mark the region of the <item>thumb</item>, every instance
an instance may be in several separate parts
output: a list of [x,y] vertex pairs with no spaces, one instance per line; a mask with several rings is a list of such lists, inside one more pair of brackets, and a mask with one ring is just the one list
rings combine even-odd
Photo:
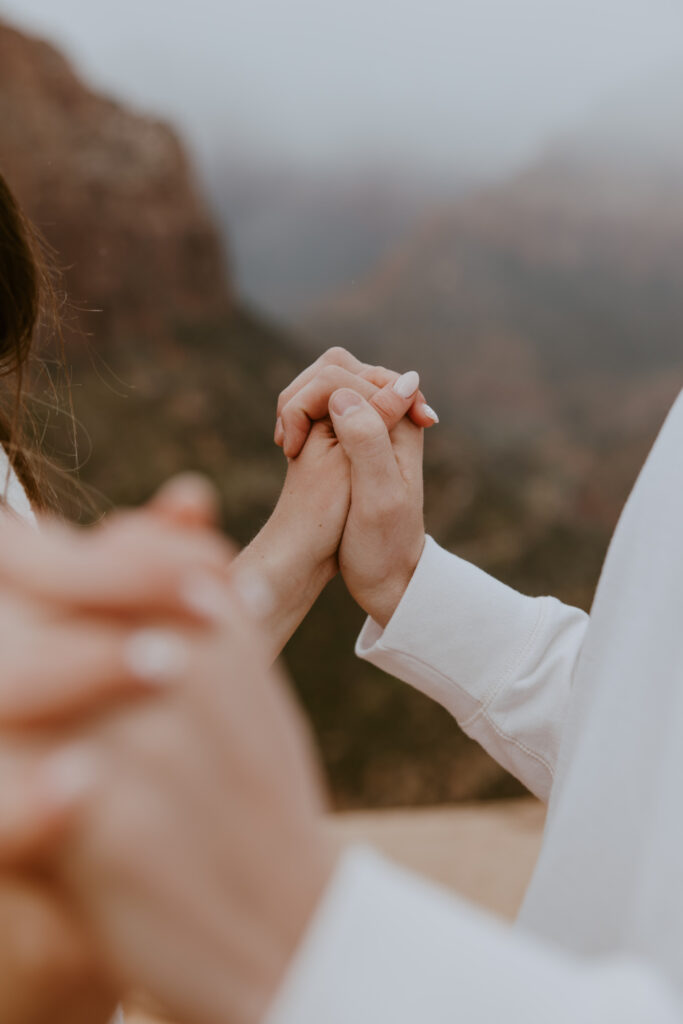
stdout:
[[337,391],[330,397],[329,410],[336,436],[351,464],[353,500],[357,501],[361,494],[386,493],[402,482],[388,430],[380,414],[356,392],[345,388]]

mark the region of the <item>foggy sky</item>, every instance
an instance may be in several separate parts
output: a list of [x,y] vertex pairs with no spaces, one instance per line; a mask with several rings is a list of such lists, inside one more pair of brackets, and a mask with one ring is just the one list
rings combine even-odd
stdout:
[[538,147],[583,118],[602,98],[679,62],[683,56],[683,5],[677,0],[317,0],[122,0],[107,3],[90,0],[0,0],[0,16],[45,34],[66,49],[90,81],[127,100],[174,120],[205,159],[221,149],[309,166],[397,161],[415,168],[505,168],[530,157]]

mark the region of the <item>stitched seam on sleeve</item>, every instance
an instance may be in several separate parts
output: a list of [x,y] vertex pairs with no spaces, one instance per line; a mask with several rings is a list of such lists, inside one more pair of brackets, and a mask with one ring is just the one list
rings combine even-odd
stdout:
[[500,738],[512,744],[529,757],[541,764],[547,771],[552,782],[554,778],[554,770],[549,762],[542,755],[535,751],[522,741],[507,733],[498,726],[487,711],[483,714],[487,722]]
[[[399,657],[419,667],[421,672],[437,679],[440,684],[445,684],[448,690],[456,689],[471,702],[481,704],[480,699],[474,696],[464,687],[459,683],[419,657],[409,652],[396,647],[391,648],[382,646],[380,641],[379,651],[390,656]],[[472,720],[479,715],[481,707],[475,713],[468,721]]]
[[463,728],[473,724],[480,715],[487,713],[492,704],[515,675],[519,674],[519,670],[535,643],[542,626],[545,621],[547,604],[546,600],[540,600],[536,620],[529,635],[519,651],[511,660],[507,669],[502,672],[497,684],[493,684],[482,700],[481,705],[469,720],[463,723]]
[[[472,715],[459,724],[464,729],[475,723],[478,717],[484,714],[516,672],[526,657],[536,638],[545,619],[547,604],[545,600],[539,600],[536,620],[530,633],[518,653],[511,657],[508,667],[502,671],[497,683],[493,683],[483,698],[478,698],[454,679],[416,655],[397,646],[386,645],[382,636],[376,643],[377,651],[390,656],[397,656],[419,667],[420,671],[436,678],[450,689],[455,688],[472,702],[479,705]],[[367,658],[372,652],[368,651],[363,655]]]
[[493,684],[481,702],[460,684],[412,653],[396,648],[385,647],[380,639],[378,646],[383,653],[400,657],[419,667],[421,672],[439,680],[449,690],[456,689],[471,701],[474,701],[480,705],[470,717],[461,721],[459,726],[466,732],[476,724],[479,719],[484,718],[487,724],[499,738],[512,746],[545,769],[550,779],[549,791],[554,780],[554,770],[545,758],[522,741],[505,732],[491,717],[490,707],[501,692],[519,670],[535,643],[547,616],[548,599],[541,599],[538,603],[538,612],[533,628],[518,653],[512,657],[508,666],[499,677],[497,684]]

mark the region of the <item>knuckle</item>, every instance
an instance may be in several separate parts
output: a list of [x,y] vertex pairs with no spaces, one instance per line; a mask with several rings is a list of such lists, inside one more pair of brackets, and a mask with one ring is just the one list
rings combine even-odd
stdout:
[[326,350],[322,357],[322,361],[325,363],[334,363],[339,364],[349,358],[350,354],[347,350],[340,346],[333,346]]
[[316,438],[330,437],[332,432],[329,423],[321,420],[314,423],[310,431],[311,437]]
[[302,426],[308,425],[308,418],[306,412],[301,408],[290,403],[282,412],[281,417],[284,430],[288,434],[292,431],[296,430]]
[[288,387],[279,393],[277,401],[277,415],[280,415],[283,409],[286,405],[289,398],[290,390]]
[[377,522],[385,524],[394,519],[397,511],[396,506],[390,498],[384,497],[380,497],[374,504],[372,510],[372,519]]
[[319,375],[319,382],[329,388],[337,386],[337,383],[343,375],[340,367],[336,364],[327,364],[321,371]]
[[396,418],[397,406],[401,406],[400,399],[392,393],[383,390],[378,392],[371,401],[371,403],[379,414],[384,418]]
[[384,492],[378,499],[378,509],[379,517],[384,521],[398,521],[404,517],[406,509],[406,504],[403,496],[398,489],[391,489]]
[[145,514],[141,512],[122,512],[106,521],[98,537],[99,542],[110,545],[113,553],[135,552],[146,547],[153,539],[158,537],[165,532],[165,528],[156,519],[152,520]]

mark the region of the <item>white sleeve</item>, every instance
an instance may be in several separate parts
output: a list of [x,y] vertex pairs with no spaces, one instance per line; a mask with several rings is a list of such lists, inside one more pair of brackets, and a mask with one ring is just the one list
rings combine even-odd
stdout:
[[650,1024],[683,1024],[683,1014],[676,995],[662,977],[635,959],[583,960],[547,946],[522,931],[483,914],[448,894],[359,847],[345,854],[263,1024],[479,1024]]
[[429,537],[411,582],[385,630],[369,618],[357,642],[355,653],[442,703],[455,717],[465,732],[479,742],[492,756],[544,801],[549,796],[574,670],[589,620],[585,613],[549,597],[527,598],[439,546]]
[[0,446],[0,515],[8,510],[22,520],[35,526],[36,520],[35,514],[25,490],[11,464],[4,447]]

